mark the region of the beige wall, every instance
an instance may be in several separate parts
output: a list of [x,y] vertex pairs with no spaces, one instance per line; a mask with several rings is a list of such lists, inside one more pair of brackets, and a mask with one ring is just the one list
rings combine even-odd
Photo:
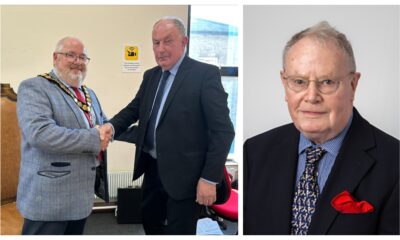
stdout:
[[[155,66],[152,50],[151,39],[151,32],[154,22],[163,16],[177,16],[187,23],[188,15],[188,5],[174,6],[167,6],[1,6],[1,83],[10,83],[16,92],[21,81],[41,73],[48,72],[52,67],[52,53],[58,40],[65,36],[74,36],[79,38],[86,44],[91,61],[88,67],[88,72],[85,83],[95,91],[107,116],[111,117],[127,104],[129,103],[138,90],[142,79],[143,72],[147,69]],[[109,159],[109,171],[133,170],[134,150],[134,145],[125,143],[113,142],[108,149]],[[141,73],[122,73],[122,65],[123,44],[132,43],[141,45]]]

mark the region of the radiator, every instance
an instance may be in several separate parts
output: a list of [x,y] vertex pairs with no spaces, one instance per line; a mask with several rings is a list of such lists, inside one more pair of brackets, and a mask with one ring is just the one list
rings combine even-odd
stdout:
[[[133,187],[133,188],[140,187],[142,186],[143,176],[138,179],[134,181],[132,181],[133,171],[121,171],[117,172],[112,172],[108,173],[108,181],[109,195],[110,199],[115,198],[117,198],[117,192],[118,188],[122,188]],[[96,195],[95,198],[99,198]]]

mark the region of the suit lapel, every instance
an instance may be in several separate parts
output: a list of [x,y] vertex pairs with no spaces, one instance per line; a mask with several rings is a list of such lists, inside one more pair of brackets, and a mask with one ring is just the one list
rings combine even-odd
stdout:
[[173,83],[167,97],[164,105],[162,111],[158,124],[160,124],[171,103],[179,88],[189,72],[190,66],[189,58],[185,57],[180,65],[176,75]]
[[[81,109],[78,107],[71,97],[64,92],[57,84],[53,84],[54,88],[56,88],[67,103],[73,112],[80,127],[82,128],[86,128],[87,126],[85,121],[82,117]],[[50,72],[50,74],[53,78],[58,80],[57,76],[52,72]],[[48,81],[47,79],[46,81]]]
[[162,71],[160,67],[158,67],[150,77],[149,82],[149,87],[148,85],[149,90],[149,94],[146,94],[144,97],[144,105],[145,103],[144,110],[145,108],[144,116],[145,117],[141,119],[144,119],[147,126],[147,124],[151,113],[152,107],[160,80],[161,78]]
[[286,139],[282,139],[276,147],[269,150],[271,157],[267,157],[274,159],[271,171],[271,181],[274,180],[273,188],[271,192],[276,193],[275,196],[268,196],[268,198],[272,199],[273,212],[272,216],[277,216],[277,218],[272,220],[273,228],[277,230],[277,232],[283,232],[290,233],[291,220],[292,202],[294,191],[297,168],[299,133],[292,124],[290,127],[288,134],[281,134],[284,136],[291,136]]
[[94,115],[95,123],[96,124],[101,125],[103,124],[103,120],[101,116],[101,110],[100,105],[93,91],[88,90],[92,100],[92,118]]
[[366,174],[373,165],[374,161],[365,151],[375,145],[373,134],[368,126],[368,123],[363,119],[361,117],[355,109],[354,110],[353,122],[343,143],[327,181],[323,191],[318,200],[316,208],[309,230],[309,234],[327,234],[331,225],[332,225],[339,213],[331,206],[331,200],[340,193],[346,190],[352,194]]

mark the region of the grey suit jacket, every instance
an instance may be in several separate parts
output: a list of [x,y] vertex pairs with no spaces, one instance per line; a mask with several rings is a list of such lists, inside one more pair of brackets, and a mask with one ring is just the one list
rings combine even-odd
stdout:
[[[94,197],[94,189],[96,173],[96,157],[101,150],[99,134],[95,128],[87,129],[84,116],[78,106],[74,103],[73,99],[60,89],[57,85],[42,77],[35,77],[24,81],[20,84],[18,92],[17,110],[19,125],[22,133],[21,142],[21,162],[17,198],[17,207],[24,218],[40,221],[51,221],[74,220],[85,218],[89,215],[92,209]],[[89,89],[92,100],[93,113],[97,124],[102,124],[106,118],[93,91]],[[104,154],[104,163],[106,163],[106,154]]]

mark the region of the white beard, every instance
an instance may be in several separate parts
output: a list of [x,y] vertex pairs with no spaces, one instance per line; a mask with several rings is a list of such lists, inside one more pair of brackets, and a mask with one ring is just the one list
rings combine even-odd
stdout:
[[61,71],[57,70],[58,74],[60,74],[61,79],[62,79],[72,86],[77,87],[81,86],[86,75],[86,73],[81,72],[81,71],[77,73],[74,73],[73,70],[63,71]]
[[80,86],[81,85],[85,77],[85,74],[81,73],[83,72],[78,72],[80,73],[75,74],[71,71],[67,73],[68,77],[67,75],[68,79],[69,79],[73,82],[78,82]]

